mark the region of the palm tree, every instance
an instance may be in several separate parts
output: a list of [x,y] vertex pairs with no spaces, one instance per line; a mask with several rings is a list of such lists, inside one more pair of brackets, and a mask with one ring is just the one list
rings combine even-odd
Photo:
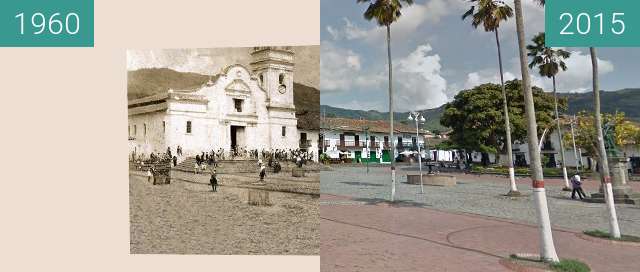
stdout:
[[594,115],[597,137],[598,151],[599,155],[598,157],[601,170],[601,181],[604,185],[605,199],[609,213],[609,223],[610,235],[614,238],[620,238],[621,236],[617,218],[616,210],[614,205],[614,201],[609,167],[608,166],[608,160],[603,138],[602,123],[600,109],[599,81],[598,74],[598,66],[596,52],[595,48],[591,46],[590,50],[592,66],[593,87],[594,99]]
[[565,185],[563,190],[570,191],[569,182],[565,162],[565,153],[558,109],[556,86],[556,76],[560,70],[564,71],[568,70],[563,60],[570,57],[570,52],[560,49],[553,49],[545,46],[545,33],[541,32],[532,38],[533,44],[531,45],[527,45],[528,55],[533,58],[529,64],[529,68],[538,67],[540,76],[545,76],[552,79],[553,85],[554,104],[555,110],[555,116],[557,123],[557,132],[560,148],[562,169]]
[[389,106],[390,120],[390,127],[391,155],[391,174],[392,184],[390,201],[394,202],[395,195],[396,175],[395,170],[395,151],[394,128],[393,94],[392,87],[392,72],[391,47],[391,24],[397,21],[401,15],[401,10],[404,4],[409,5],[413,4],[413,0],[357,0],[357,3],[370,3],[364,14],[364,18],[369,21],[375,20],[379,26],[383,26],[386,27],[387,37],[387,51],[389,76],[388,83]]
[[507,165],[509,169],[510,185],[510,190],[507,195],[515,196],[520,195],[515,180],[515,176],[512,149],[511,132],[507,99],[504,81],[500,42],[498,30],[501,22],[513,16],[513,11],[511,7],[507,5],[502,1],[496,0],[469,0],[473,4],[469,10],[462,15],[462,21],[471,15],[472,19],[472,25],[475,29],[482,24],[486,32],[494,32],[497,46],[499,68],[503,100],[505,126],[507,157]]
[[555,248],[552,235],[544,183],[540,154],[538,150],[537,127],[535,113],[535,107],[532,94],[531,81],[527,65],[527,57],[525,43],[524,21],[521,0],[514,0],[514,4],[516,21],[516,28],[519,50],[519,56],[522,79],[525,109],[525,115],[527,123],[527,128],[528,148],[530,156],[530,165],[532,176],[532,183],[534,200],[536,204],[539,226],[540,224],[540,256],[543,261],[551,261],[555,262],[559,261]]

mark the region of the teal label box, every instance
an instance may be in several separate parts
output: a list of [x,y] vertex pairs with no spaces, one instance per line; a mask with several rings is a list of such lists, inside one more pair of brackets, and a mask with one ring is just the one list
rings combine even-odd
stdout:
[[547,0],[545,7],[545,23],[546,45],[552,47],[640,47],[640,0]]
[[94,47],[94,0],[0,0],[0,47]]

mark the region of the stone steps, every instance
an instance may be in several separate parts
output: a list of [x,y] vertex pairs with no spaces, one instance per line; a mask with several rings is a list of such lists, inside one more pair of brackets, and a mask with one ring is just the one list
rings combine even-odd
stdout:
[[[222,160],[217,162],[216,172],[221,174],[228,173],[259,173],[258,160],[252,159],[247,160]],[[172,169],[180,171],[194,173],[194,166],[196,162],[195,157],[188,157]],[[292,162],[281,162],[282,171],[292,171],[293,168],[298,167]],[[308,163],[303,166],[306,171],[319,171],[319,165],[316,163]],[[272,168],[267,167],[267,172],[272,172]],[[206,172],[210,170],[210,166],[208,164]]]

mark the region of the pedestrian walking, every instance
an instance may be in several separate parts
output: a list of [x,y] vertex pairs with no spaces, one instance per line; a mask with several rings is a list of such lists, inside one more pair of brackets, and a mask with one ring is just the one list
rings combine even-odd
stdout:
[[262,160],[259,160],[258,164],[260,168],[260,172],[259,175],[261,183],[263,181],[265,176],[266,176],[266,167],[263,163]]
[[177,165],[177,157],[175,156],[174,155],[172,159],[173,163],[173,166],[176,167]]
[[581,179],[581,178],[578,173],[572,177],[571,180],[572,186],[573,188],[571,196],[572,199],[576,199],[575,196],[576,193],[578,193],[578,198],[579,196],[580,200],[584,199],[586,196],[586,195],[582,189],[581,184],[582,186]]
[[148,180],[148,182],[151,182],[151,180],[153,177],[152,173],[151,168],[148,168],[146,173]]
[[218,182],[216,172],[216,170],[214,169],[211,174],[210,183],[212,187],[212,191],[215,192],[217,192],[217,188]]
[[153,180],[152,184],[155,185],[156,185],[155,170],[153,167],[154,166],[151,166],[148,171],[147,174],[149,182],[152,178]]

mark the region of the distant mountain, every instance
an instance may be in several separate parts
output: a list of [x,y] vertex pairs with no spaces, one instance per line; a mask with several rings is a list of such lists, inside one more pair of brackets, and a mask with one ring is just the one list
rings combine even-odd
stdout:
[[[195,90],[199,88],[209,80],[209,76],[195,73],[180,72],[166,68],[146,68],[128,72],[127,85],[127,96],[129,100],[165,92],[170,89],[181,90]],[[296,115],[298,118],[298,127],[311,130],[317,130],[320,126],[320,93],[318,89],[294,82],[293,90],[294,92],[294,104],[296,108]]]
[[[356,119],[362,118],[369,120],[389,120],[389,112],[382,112],[374,110],[365,111],[361,110],[355,110],[339,108],[326,105],[321,105],[320,110],[329,118],[334,117]],[[441,125],[439,121],[444,111],[444,105],[433,109],[421,110],[420,113],[424,116],[427,121],[424,127],[428,130],[438,130],[443,131],[447,129]],[[394,119],[397,122],[411,125],[407,119],[409,112],[395,112]]]
[[177,90],[189,90],[198,88],[208,81],[209,76],[195,73],[189,73],[179,72],[166,68],[146,68],[133,71],[128,71],[127,82],[127,96],[129,100],[143,97],[163,92],[165,92],[171,88]]
[[[640,88],[629,88],[611,92],[600,91],[601,111],[607,113],[613,113],[617,111],[624,112],[627,118],[640,122]],[[570,93],[560,94],[560,96],[568,98],[569,106],[567,113],[574,114],[580,111],[593,111],[593,92],[587,92],[585,93]]]
[[[640,88],[630,88],[621,90],[600,93],[601,103],[601,110],[605,113],[613,113],[617,110],[625,113],[626,117],[635,121],[640,122]],[[321,111],[328,117],[350,118],[355,119],[362,118],[370,120],[388,120],[390,113],[371,110],[367,111],[346,109],[334,107],[326,105],[321,105]],[[568,113],[573,114],[583,110],[589,111],[593,110],[593,92],[587,92],[585,93],[564,93],[559,95],[568,99],[569,108]],[[427,120],[425,128],[431,130],[446,130],[446,128],[441,126],[439,121],[444,109],[444,105],[437,108],[424,110],[419,111],[424,115]],[[397,122],[405,122],[409,112],[396,112],[394,117]]]

